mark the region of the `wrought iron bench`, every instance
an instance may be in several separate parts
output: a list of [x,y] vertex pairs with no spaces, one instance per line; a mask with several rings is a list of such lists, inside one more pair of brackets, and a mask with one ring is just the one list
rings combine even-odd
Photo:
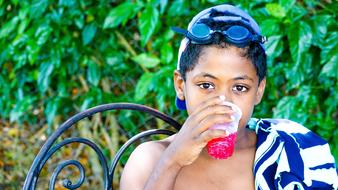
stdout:
[[[118,150],[109,167],[107,160],[99,146],[89,139],[80,137],[73,137],[65,139],[58,143],[56,143],[58,138],[76,123],[85,118],[89,118],[95,114],[111,110],[134,110],[150,114],[156,118],[160,119],[172,126],[178,131],[181,126],[179,123],[170,117],[156,110],[139,104],[123,103],[111,103],[97,106],[79,113],[73,116],[63,123],[56,131],[51,134],[44,144],[35,158],[26,177],[23,188],[25,190],[31,190],[36,189],[38,179],[40,174],[48,159],[62,147],[72,143],[81,143],[86,145],[93,149],[97,155],[103,171],[103,185],[105,190],[113,189],[113,184],[114,174],[116,167],[127,148],[140,139],[146,137],[159,134],[170,135],[174,134],[176,132],[165,129],[153,129],[144,131],[132,137]],[[79,177],[76,183],[74,183],[68,179],[63,179],[63,186],[67,189],[76,189],[82,186],[82,185],[85,180],[85,170],[83,166],[79,161],[72,159],[61,162],[56,166],[49,182],[49,189],[55,189],[55,184],[60,173],[65,167],[74,166],[79,170]]]

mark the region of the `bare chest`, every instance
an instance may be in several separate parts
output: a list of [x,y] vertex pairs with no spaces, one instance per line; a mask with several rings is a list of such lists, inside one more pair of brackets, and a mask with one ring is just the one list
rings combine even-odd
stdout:
[[228,160],[216,160],[204,159],[202,158],[197,160],[192,164],[183,168],[182,169],[176,179],[175,190],[188,189],[194,190],[205,189],[219,190],[232,189],[236,190],[241,189],[254,189],[253,161],[253,157],[244,157],[234,156]]

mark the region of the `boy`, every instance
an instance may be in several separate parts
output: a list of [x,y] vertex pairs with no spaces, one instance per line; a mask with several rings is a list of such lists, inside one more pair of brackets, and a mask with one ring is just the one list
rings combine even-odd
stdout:
[[[186,36],[181,44],[177,69],[174,73],[174,81],[177,98],[176,103],[178,108],[187,110],[189,116],[178,133],[162,141],[150,142],[140,145],[131,155],[125,167],[121,180],[121,189],[157,189],[294,189],[307,189],[311,188],[330,189],[337,189],[337,175],[333,158],[326,142],[299,124],[286,120],[266,119],[262,120],[250,119],[255,105],[260,102],[264,92],[266,81],[266,56],[263,44],[265,40],[260,34],[258,25],[248,14],[236,7],[229,5],[220,5],[205,10],[196,15],[190,23],[187,31],[177,28],[173,30]],[[220,160],[209,157],[205,147],[210,140],[228,135],[226,131],[219,129],[210,129],[217,124],[232,122],[234,111],[224,104],[225,100],[238,106],[242,113],[238,128],[234,154],[229,158]]]

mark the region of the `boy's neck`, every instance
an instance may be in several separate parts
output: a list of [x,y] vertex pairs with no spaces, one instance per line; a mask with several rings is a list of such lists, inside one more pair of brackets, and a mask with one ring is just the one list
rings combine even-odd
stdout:
[[254,148],[256,147],[257,137],[255,131],[251,130],[247,128],[242,128],[238,130],[237,135],[235,147],[235,149],[239,150],[243,149]]

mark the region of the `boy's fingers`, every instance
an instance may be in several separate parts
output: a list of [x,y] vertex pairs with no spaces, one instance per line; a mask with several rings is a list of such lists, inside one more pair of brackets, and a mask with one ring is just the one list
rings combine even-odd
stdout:
[[224,130],[218,129],[214,129],[212,130],[208,130],[202,133],[201,134],[197,139],[198,142],[201,143],[205,143],[205,144],[209,142],[211,140],[216,138],[225,137],[227,136],[227,132]]
[[209,107],[216,105],[220,105],[224,100],[223,100],[218,96],[211,98],[206,100],[202,102],[197,106],[194,109],[191,115],[194,115]]
[[202,110],[198,113],[196,115],[192,116],[196,123],[201,123],[204,119],[213,115],[222,115],[226,117],[231,117],[231,115],[235,112],[232,109],[227,106],[221,105],[215,105],[213,106],[207,107],[203,110]]
[[233,119],[230,114],[226,115],[222,114],[217,114],[215,115],[211,115],[207,116],[204,120],[203,119],[197,127],[196,130],[197,133],[201,133],[208,130],[211,127],[216,124],[220,124],[229,123],[233,121]]

